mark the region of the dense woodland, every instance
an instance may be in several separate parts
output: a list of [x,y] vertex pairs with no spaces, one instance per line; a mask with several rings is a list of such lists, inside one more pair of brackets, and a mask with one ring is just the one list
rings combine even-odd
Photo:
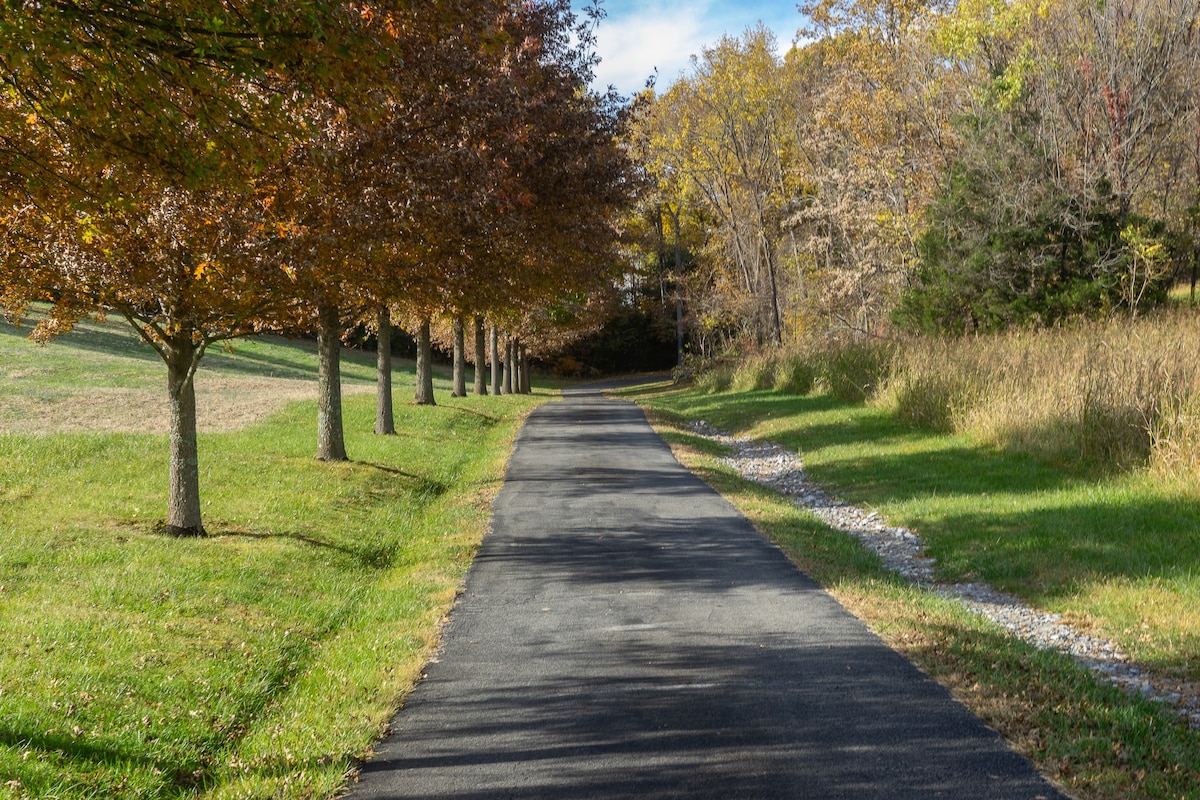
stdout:
[[649,262],[681,289],[692,346],[697,355],[721,355],[730,345],[760,347],[816,337],[867,338],[905,330],[978,333],[1018,324],[1046,325],[1082,315],[1141,312],[1161,302],[1174,280],[1195,278],[1200,197],[1200,34],[1195,0],[962,0],[956,3],[895,0],[819,0],[800,6],[807,24],[783,58],[773,34],[761,27],[703,50],[689,75],[648,101],[639,112],[634,142],[656,191],[642,201],[643,248],[666,256]]

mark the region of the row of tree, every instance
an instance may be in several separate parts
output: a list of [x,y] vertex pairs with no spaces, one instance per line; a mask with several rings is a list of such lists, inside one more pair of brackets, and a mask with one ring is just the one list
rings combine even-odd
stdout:
[[1072,315],[1123,309],[1134,313],[1162,299],[1169,282],[1196,265],[1200,200],[1200,3],[1189,0],[815,0],[800,7],[810,23],[783,57],[772,34],[761,26],[704,50],[688,75],[644,105],[633,139],[658,190],[643,203],[647,252],[676,241],[696,257],[692,267],[674,274],[687,296],[692,342],[709,354],[732,340],[775,344],[810,332],[877,336],[895,324],[926,330],[972,331],[1031,321],[1046,324]]
[[[463,320],[474,322],[477,354],[486,349],[478,334],[490,322],[492,363],[499,363],[498,330],[507,331],[509,366],[554,323],[581,317],[616,265],[614,220],[628,202],[630,166],[618,141],[624,115],[615,97],[590,92],[592,33],[599,9],[577,19],[566,0],[287,0],[50,0],[0,5],[0,301],[7,316],[19,320],[32,301],[51,305],[32,335],[45,340],[91,314],[125,317],[166,364],[171,414],[170,486],[166,529],[173,534],[202,534],[193,378],[206,350],[216,342],[267,331],[317,334],[319,357],[318,458],[344,459],[338,354],[346,330],[367,324],[389,343],[394,318],[418,340],[418,402],[432,402],[431,339],[443,319],[452,320],[461,364]],[[392,431],[390,361],[382,346],[378,432]]]

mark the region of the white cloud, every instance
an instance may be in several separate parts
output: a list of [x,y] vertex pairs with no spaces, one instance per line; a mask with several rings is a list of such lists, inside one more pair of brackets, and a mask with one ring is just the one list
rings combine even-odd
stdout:
[[662,11],[654,11],[603,21],[598,31],[597,51],[602,60],[596,69],[596,85],[601,86],[613,85],[625,95],[641,90],[647,78],[657,70],[659,88],[665,88],[689,68],[690,55],[698,54],[703,46],[711,43],[710,32],[702,26],[702,20],[699,16],[674,14]]
[[623,94],[629,95],[641,89],[649,75],[658,72],[657,86],[662,91],[689,70],[691,56],[700,54],[702,48],[713,45],[724,35],[738,35],[761,20],[778,36],[781,53],[789,47],[793,36],[801,21],[793,0],[607,0],[602,4],[609,16],[597,28],[597,52],[602,60],[596,69],[595,88],[602,89],[612,84]]

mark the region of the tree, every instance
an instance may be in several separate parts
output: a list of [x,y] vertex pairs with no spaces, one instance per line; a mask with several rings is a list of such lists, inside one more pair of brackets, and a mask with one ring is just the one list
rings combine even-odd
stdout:
[[682,180],[689,201],[700,204],[716,223],[708,244],[721,260],[736,270],[736,278],[722,284],[737,293],[730,300],[748,313],[748,330],[758,342],[782,343],[784,333],[780,299],[781,221],[787,194],[783,136],[789,111],[776,87],[776,75],[781,68],[772,34],[761,25],[737,39],[726,37],[695,60],[693,74],[677,82],[658,102],[651,118],[650,155],[657,164],[651,170],[662,179]]
[[384,307],[377,312],[376,330],[377,348],[377,409],[375,433],[382,435],[394,435],[396,432],[394,419],[392,381],[392,330],[390,312]]
[[489,356],[491,364],[491,385],[490,392],[493,396],[497,396],[501,394],[501,364],[499,346],[499,331],[494,323],[489,329]]
[[[391,221],[380,227],[404,272],[388,274],[394,300],[415,319],[486,314],[494,319],[519,319],[528,311],[555,302],[563,293],[583,293],[609,279],[616,256],[616,213],[627,201],[628,158],[618,143],[623,111],[612,95],[598,96],[587,90],[591,65],[589,23],[578,23],[565,0],[515,5],[484,18],[497,20],[492,37],[481,36],[476,57],[451,73],[451,82],[470,77],[459,93],[439,90],[427,113],[397,113],[378,131],[378,161],[368,161],[376,198],[402,207],[372,218]],[[464,376],[455,393],[466,391]]]
[[466,373],[465,324],[462,314],[455,314],[452,321],[453,333],[453,378],[452,397],[466,397]]
[[18,319],[29,300],[49,300],[53,309],[33,334],[42,339],[67,329],[83,315],[113,311],[124,316],[165,361],[171,405],[171,473],[166,532],[182,535],[203,534],[199,499],[193,377],[202,356],[213,342],[258,331],[272,303],[286,300],[280,269],[262,258],[262,244],[274,234],[263,223],[268,200],[259,181],[261,169],[309,134],[300,110],[314,97],[368,78],[381,47],[374,34],[380,29],[348,4],[301,0],[282,16],[271,3],[250,2],[236,7],[207,0],[177,0],[153,4],[80,2],[7,5],[0,9],[0,126],[4,237],[21,245],[6,249],[0,281],[7,315]]
[[970,80],[961,95],[973,110],[957,122],[962,147],[929,213],[931,227],[922,241],[922,264],[897,313],[899,322],[929,330],[987,329],[1027,321],[1050,323],[1066,317],[1123,308],[1132,313],[1161,301],[1187,246],[1189,179],[1196,174],[1195,129],[1198,6],[1190,1],[1123,0],[1098,6],[1065,1],[1054,15],[1033,3],[967,3],[943,20],[939,32],[942,51],[962,64]]
[[[360,131],[371,124],[377,112],[358,101],[351,107],[326,102],[305,109],[314,133],[267,169],[263,180],[272,187],[270,211],[279,235],[275,241],[275,257],[290,280],[288,305],[275,316],[275,326],[301,333],[316,331],[318,364],[317,458],[324,461],[347,460],[343,423],[340,372],[341,340],[347,328],[356,323],[378,323],[381,306],[369,289],[377,258],[365,233],[373,219],[357,179]],[[385,83],[364,97],[379,96],[385,89]]]
[[950,120],[956,112],[955,62],[938,56],[934,49],[934,23],[946,13],[946,4],[937,0],[818,0],[802,7],[812,24],[804,33],[814,41],[788,58],[789,92],[800,103],[795,140],[800,151],[798,185],[790,225],[808,272],[811,308],[826,321],[830,335],[873,336],[885,332],[891,306],[918,263],[917,245],[925,225],[925,212],[958,146]]
[[426,316],[421,318],[417,326],[416,338],[417,344],[416,385],[414,401],[417,405],[436,405],[433,390],[431,359],[432,355],[430,330],[431,324],[430,318]]

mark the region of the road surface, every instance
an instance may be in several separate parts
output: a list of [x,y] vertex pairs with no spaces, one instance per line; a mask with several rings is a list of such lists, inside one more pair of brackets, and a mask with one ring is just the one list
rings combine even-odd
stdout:
[[756,533],[738,511],[678,464],[637,407],[584,388],[534,412],[518,437],[504,485],[495,503],[493,522],[445,633],[443,648],[350,793],[350,800],[549,798],[971,798],[1064,798],[1000,737],[879,639]]

